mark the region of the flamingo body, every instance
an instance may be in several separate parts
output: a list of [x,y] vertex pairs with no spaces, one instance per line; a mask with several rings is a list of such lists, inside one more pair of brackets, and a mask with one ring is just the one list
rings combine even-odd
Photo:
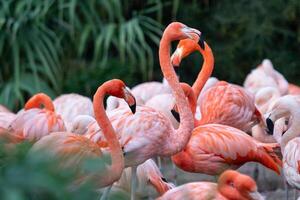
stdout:
[[38,140],[52,132],[65,131],[65,127],[64,122],[61,117],[54,112],[46,109],[33,108],[19,113],[16,117],[11,123],[9,129],[15,134],[23,138],[31,141],[35,141]]
[[194,129],[189,142],[183,151],[172,157],[173,162],[179,167],[184,170],[189,172],[206,173],[204,174],[215,175],[220,174],[227,169],[235,169],[247,162],[254,161],[258,162],[280,174],[279,167],[282,164],[273,151],[273,148],[277,147],[277,144],[265,144],[258,142],[245,133],[235,128],[219,124],[206,124],[198,127]]
[[89,98],[78,94],[72,94],[65,94],[58,97],[53,101],[54,106],[57,113],[61,115],[63,120],[66,122],[67,126],[71,123],[76,116],[81,115],[87,115],[94,116],[93,106],[92,102]]
[[238,86],[221,81],[214,86],[209,89],[203,94],[200,106],[201,116],[200,124],[216,123],[221,124],[227,125],[246,131],[248,131],[253,125],[256,122],[260,119],[260,114],[255,107],[254,100],[253,96],[246,91],[242,88]]

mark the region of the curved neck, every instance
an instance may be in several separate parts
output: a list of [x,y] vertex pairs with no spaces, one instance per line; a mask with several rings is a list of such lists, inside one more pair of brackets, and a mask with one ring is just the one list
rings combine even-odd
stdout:
[[41,108],[41,106],[44,106],[45,109],[52,111],[54,111],[54,106],[52,101],[50,97],[43,93],[38,93],[29,99],[25,105],[24,108],[26,110],[34,108]]
[[197,78],[192,87],[194,91],[196,98],[198,98],[200,94],[202,89],[207,81],[211,75],[214,67],[214,57],[211,49],[207,43],[205,43],[205,50],[202,50],[198,45],[197,51],[199,51],[202,55],[204,59],[204,60],[200,73],[199,73]]
[[193,115],[195,115],[197,103],[197,100],[195,95],[192,89],[188,84],[182,83],[181,82],[181,87],[183,90],[185,95],[188,100],[189,105]]
[[94,96],[93,101],[93,106],[96,120],[103,133],[106,140],[110,149],[111,155],[111,165],[105,172],[100,175],[101,184],[103,184],[103,186],[107,186],[118,180],[121,176],[122,172],[124,168],[124,159],[121,147],[115,132],[106,114],[105,109],[103,104],[104,98],[110,88],[114,88],[115,87],[112,81],[108,81],[98,88]]
[[294,138],[300,136],[300,110],[299,106],[295,107],[291,107],[293,106],[289,107],[288,106],[288,110],[292,118],[290,118],[291,122],[291,125],[289,129],[282,135],[281,144],[281,148],[284,149],[287,143]]
[[159,57],[161,69],[164,76],[168,82],[175,98],[175,101],[178,109],[181,120],[178,130],[174,130],[170,125],[171,132],[169,135],[168,141],[166,141],[165,149],[166,155],[171,155],[176,153],[182,150],[186,145],[190,138],[194,125],[193,116],[180,84],[173,67],[172,68],[170,57],[170,52],[171,44],[172,40],[168,37],[167,31],[165,31],[160,42],[159,53]]

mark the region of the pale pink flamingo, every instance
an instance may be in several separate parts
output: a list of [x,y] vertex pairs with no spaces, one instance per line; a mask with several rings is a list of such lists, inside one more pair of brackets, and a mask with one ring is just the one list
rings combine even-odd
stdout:
[[53,103],[57,114],[61,115],[61,116],[65,123],[67,130],[70,130],[71,123],[77,115],[89,115],[93,117],[94,116],[93,105],[92,101],[87,97],[78,94],[72,93],[70,94],[64,94],[54,99]]
[[[300,120],[300,105],[295,96],[288,95],[278,99],[271,109],[269,113],[265,114],[266,118],[266,123],[268,128],[271,133],[274,133],[275,137],[280,144],[283,156],[283,173],[288,184],[297,189],[300,189],[300,132],[299,128]],[[287,117],[291,118],[290,126],[287,131],[280,132],[274,128],[274,123],[278,120],[283,118]]]
[[[175,100],[172,94],[160,94],[162,95],[157,95],[148,100],[145,105],[163,113],[167,118],[169,118],[172,123],[174,128],[178,128],[179,124],[179,120],[173,116],[172,111],[173,107],[174,109],[175,104]],[[180,84],[182,89],[183,89],[185,95],[188,100],[190,107],[193,113],[197,112],[196,111],[195,96],[193,91],[191,87],[186,83],[181,82]]]
[[0,127],[5,129],[9,129],[8,128],[11,123],[16,117],[17,116],[13,113],[9,112],[0,112]]
[[[255,104],[259,111],[263,114],[264,114],[269,111],[269,110],[272,105],[281,95],[278,89],[274,87],[263,87],[256,92],[255,97]],[[261,142],[268,143],[272,143],[276,142],[273,136],[267,133],[264,126],[264,125],[262,121],[260,123],[252,127],[251,132],[252,137],[256,139]],[[284,119],[282,125],[282,121],[279,126],[284,125]]]
[[219,178],[217,183],[207,182],[194,182],[185,184],[170,190],[156,200],[218,200],[264,200],[263,196],[258,192],[256,183],[251,177],[242,174],[236,171],[230,170],[226,170],[228,171],[223,172]]
[[[17,135],[25,140],[36,141],[49,134],[52,132],[65,131],[64,123],[60,116],[61,115],[56,114],[52,101],[50,97],[43,93],[38,93],[32,97],[28,100],[24,107],[24,111],[18,113],[15,118],[10,124],[8,128],[10,132]],[[41,108],[42,105],[45,108]]]
[[[93,104],[94,111],[96,120],[103,131],[103,134],[107,141],[111,157],[111,165],[105,167],[105,169],[99,173],[99,171],[91,174],[80,175],[78,183],[81,183],[87,180],[92,180],[98,188],[108,186],[120,179],[124,166],[124,159],[122,150],[115,132],[105,112],[103,101],[106,94],[113,95],[124,99],[131,106],[135,107],[135,100],[133,96],[126,88],[124,83],[121,80],[115,79],[106,82],[99,87],[94,95]],[[68,132],[56,132],[44,137],[32,146],[32,152],[45,150],[51,155],[62,159],[61,162],[61,166],[68,168],[69,167],[78,167],[88,158],[96,158],[102,156],[101,148],[95,143],[84,136]]]
[[120,140],[125,156],[125,167],[132,167],[133,172],[132,181],[132,199],[134,199],[134,194],[136,174],[136,167],[150,158],[160,156],[170,156],[180,151],[187,144],[194,126],[193,121],[193,116],[183,92],[176,74],[170,60],[170,44],[172,41],[192,37],[196,34],[200,34],[199,30],[192,29],[179,22],[173,22],[164,31],[160,44],[159,51],[160,65],[164,76],[168,82],[175,97],[176,104],[178,108],[181,119],[182,119],[178,129],[174,129],[169,119],[167,118],[161,113],[151,108],[144,106],[138,106],[135,115],[132,115],[127,108],[122,107],[109,112],[109,118],[113,125],[116,131],[120,136]]
[[[253,96],[240,86],[230,84],[224,81],[219,81],[201,95],[200,105],[201,119],[196,121],[195,126],[211,123],[216,123],[233,126],[234,127],[246,131],[250,130],[251,127],[261,120],[260,112],[256,109]],[[189,39],[186,39],[179,42],[177,48],[172,57],[173,58],[172,62],[175,66],[179,65],[182,59],[195,51],[199,51],[204,57],[204,61],[202,69],[193,85],[193,89],[196,96],[198,98],[204,85],[211,74],[214,66],[214,59],[212,51],[207,43],[202,47],[197,43]]]
[[5,112],[12,113],[8,108],[3,105],[0,104],[0,112]]
[[275,70],[270,60],[268,59],[264,59],[263,61],[256,69],[252,70],[250,74],[248,74],[244,82],[244,87],[251,92],[255,94],[258,90],[264,87],[273,87],[277,88],[280,92],[281,95],[284,95],[288,93],[288,83],[284,77],[279,72]]
[[[137,178],[138,182],[137,189],[137,196],[141,198],[153,193],[155,194],[162,195],[167,191],[175,187],[172,183],[167,182],[167,181],[160,172],[158,167],[152,159],[149,159],[142,164],[137,167]],[[130,182],[131,178],[131,173],[130,168],[128,168],[124,170],[120,180],[113,185],[113,189],[115,188],[119,188],[123,190],[123,191],[130,192],[130,184],[127,183]]]

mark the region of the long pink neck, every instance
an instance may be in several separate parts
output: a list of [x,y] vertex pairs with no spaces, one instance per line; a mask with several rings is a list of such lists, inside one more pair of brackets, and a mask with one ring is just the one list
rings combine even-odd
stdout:
[[205,50],[202,50],[198,45],[198,49],[197,49],[203,56],[204,60],[201,71],[200,72],[198,75],[198,76],[192,87],[196,96],[196,98],[198,98],[205,84],[211,75],[214,68],[214,57],[211,49],[207,43],[205,43]]
[[101,174],[99,180],[101,180],[101,185],[106,186],[107,186],[118,180],[121,176],[122,172],[124,168],[124,159],[121,147],[115,132],[106,114],[105,109],[103,103],[104,98],[109,88],[114,88],[115,86],[113,81],[108,81],[98,88],[94,96],[93,103],[94,110],[95,112],[95,117],[98,124],[103,132],[104,136],[108,142],[108,145],[110,149],[111,155],[111,165],[105,172]]
[[168,82],[175,98],[176,104],[178,108],[181,120],[179,128],[176,130],[170,128],[170,132],[168,140],[166,143],[165,147],[162,151],[167,155],[172,155],[180,151],[185,147],[189,140],[194,126],[194,122],[192,113],[183,91],[180,86],[178,78],[171,64],[170,55],[170,51],[171,45],[169,44],[173,41],[168,37],[167,31],[165,31],[163,35],[160,43],[159,52],[160,64],[162,72],[165,78]]

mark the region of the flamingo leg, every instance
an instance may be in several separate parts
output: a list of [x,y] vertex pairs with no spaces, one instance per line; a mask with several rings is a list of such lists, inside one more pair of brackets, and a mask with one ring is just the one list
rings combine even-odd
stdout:
[[285,182],[285,186],[286,196],[286,200],[290,199],[289,198],[289,186],[287,182]]
[[158,166],[161,171],[162,169],[162,158],[159,156],[158,155],[157,160]]
[[173,181],[176,186],[177,184],[177,177],[176,166],[172,161],[171,159],[172,167],[172,171]]
[[101,196],[100,200],[106,200],[113,185],[113,184],[105,188],[104,192]]
[[135,200],[136,185],[137,177],[137,166],[133,166],[132,168],[131,166],[131,173],[132,171],[131,176],[131,200]]

